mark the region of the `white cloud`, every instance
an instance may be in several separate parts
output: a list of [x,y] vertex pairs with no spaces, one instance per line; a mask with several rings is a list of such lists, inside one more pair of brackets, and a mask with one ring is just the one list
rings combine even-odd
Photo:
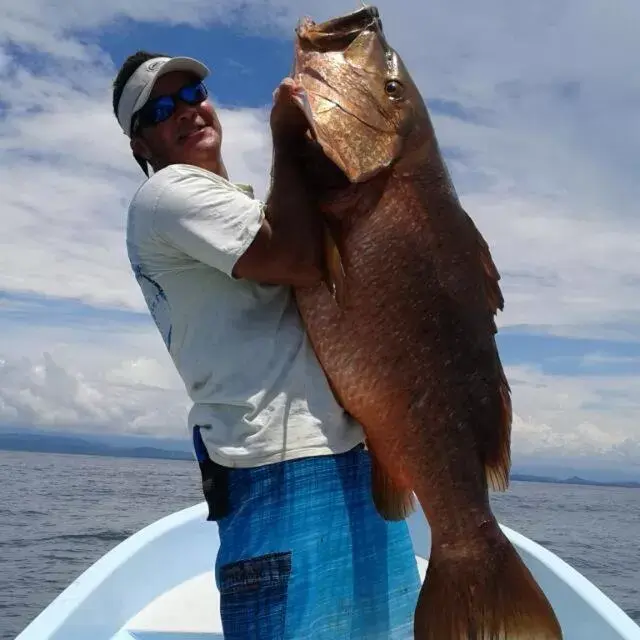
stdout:
[[[63,428],[97,432],[128,433],[186,438],[186,417],[189,405],[187,395],[153,327],[145,322],[137,329],[119,326],[104,330],[76,328],[72,331],[65,327],[35,331],[27,327],[9,329],[9,347],[0,353],[0,423]],[[512,446],[514,463],[529,459],[584,459],[619,465],[621,469],[640,468],[640,435],[637,429],[637,416],[640,412],[640,381],[637,376],[600,376],[576,377],[545,374],[533,366],[514,366],[506,369],[512,387],[514,412]]]
[[597,367],[601,365],[640,365],[640,356],[630,356],[612,355],[598,351],[587,353],[579,360],[582,367]]
[[[503,328],[526,325],[554,334],[639,340],[640,222],[636,214],[640,193],[636,164],[640,127],[635,108],[640,100],[640,78],[634,68],[640,52],[636,26],[640,21],[640,5],[632,0],[619,0],[614,13],[604,0],[522,3],[493,0],[480,4],[467,0],[438,4],[379,1],[387,35],[401,52],[429,103],[462,109],[470,116],[465,120],[433,110],[440,143],[452,152],[451,164],[462,201],[490,243],[503,280],[507,308],[498,321]],[[129,19],[175,25],[203,26],[206,20],[239,21],[263,33],[270,28],[288,38],[296,19],[306,13],[323,20],[349,8],[336,0],[215,2],[207,0],[116,2],[25,0],[0,9],[0,194],[3,228],[0,256],[0,291],[73,299],[97,306],[146,311],[130,271],[123,240],[127,203],[142,178],[111,112],[110,85],[115,72],[114,61],[90,40],[92,31],[106,26],[115,29]],[[101,425],[111,429],[182,430],[185,395],[154,329],[122,325],[118,331],[33,329],[14,329],[0,351],[0,418]],[[564,378],[544,376],[534,369],[515,369],[515,406],[514,449],[523,452],[639,452],[639,428],[632,417],[639,391],[631,378]],[[261,196],[267,187],[270,152],[265,110],[222,109],[225,161],[234,179],[253,183]]]
[[138,329],[121,326],[102,330],[60,327],[56,329],[8,328],[3,334],[11,339],[0,355],[0,423],[21,424],[27,426],[57,427],[83,431],[134,433],[157,436],[171,435],[180,437],[186,435],[187,395],[153,327],[146,323]]
[[637,452],[640,445],[640,432],[637,425],[637,416],[640,411],[640,380],[637,375],[617,376],[573,376],[544,374],[534,366],[515,366],[505,368],[512,388],[514,412],[513,447],[514,455],[567,456],[587,455],[613,459],[619,459],[626,448],[633,447]]
[[505,298],[505,311],[497,317],[501,328],[528,325],[554,334],[640,340],[638,319],[640,315],[640,262],[637,258],[637,248],[640,244],[640,226],[606,218],[604,210],[598,218],[580,220],[572,207],[550,199],[514,197],[502,201],[493,194],[467,196],[464,204],[492,245],[492,253],[502,275],[501,284]]

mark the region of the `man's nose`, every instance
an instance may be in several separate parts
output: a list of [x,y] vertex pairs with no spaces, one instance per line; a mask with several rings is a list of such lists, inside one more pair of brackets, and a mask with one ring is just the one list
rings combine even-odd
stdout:
[[175,117],[177,120],[192,119],[197,115],[197,107],[194,105],[190,105],[182,101],[178,101],[176,106]]

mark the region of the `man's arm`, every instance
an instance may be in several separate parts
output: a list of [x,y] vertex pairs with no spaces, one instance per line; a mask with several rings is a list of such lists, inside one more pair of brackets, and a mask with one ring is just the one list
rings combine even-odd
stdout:
[[253,242],[236,263],[233,270],[234,277],[243,278],[265,282],[298,286],[306,286],[316,284],[322,280],[322,231],[321,222],[309,192],[305,187],[293,149],[282,149],[274,141],[273,185],[265,207],[265,218]]
[[304,286],[319,283],[323,277],[323,231],[320,216],[312,195],[306,185],[297,152],[305,142],[305,136],[308,126],[305,116],[294,102],[292,95],[297,89],[291,82],[285,82],[276,90],[271,117],[271,127],[274,149],[271,190],[266,203],[265,218],[253,242],[237,262],[233,270],[233,276],[266,282]]

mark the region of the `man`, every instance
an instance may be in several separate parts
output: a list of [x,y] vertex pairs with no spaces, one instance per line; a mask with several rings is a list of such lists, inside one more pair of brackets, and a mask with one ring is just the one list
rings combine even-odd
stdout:
[[419,590],[419,577],[406,522],[387,523],[377,514],[371,498],[370,464],[361,427],[338,406],[304,331],[291,292],[291,285],[310,286],[322,281],[321,248],[312,207],[292,154],[303,139],[307,124],[290,97],[296,87],[284,81],[276,91],[270,121],[274,149],[273,186],[265,203],[254,198],[249,187],[231,183],[221,155],[222,128],[203,82],[210,72],[197,60],[139,51],[125,61],[114,82],[114,113],[141,168],[154,171],[133,197],[128,214],[127,243],[133,271],[158,329],[193,402],[189,420],[211,518],[219,523],[220,543],[214,574],[221,594],[221,613],[225,639],[412,639],[413,612]]

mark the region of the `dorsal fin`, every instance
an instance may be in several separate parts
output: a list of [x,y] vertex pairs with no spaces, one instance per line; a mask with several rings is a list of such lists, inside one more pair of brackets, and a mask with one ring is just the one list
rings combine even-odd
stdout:
[[[504,491],[508,488],[511,463],[511,447],[512,407],[510,386],[507,379],[496,346],[496,364],[499,374],[499,381],[500,410],[498,424],[485,426],[488,433],[484,433],[479,442],[484,445],[482,453],[488,485],[492,489],[498,491]],[[493,331],[497,334],[497,327],[495,321],[495,315],[504,308],[504,298],[499,285],[500,276],[492,257],[487,243],[471,219],[467,216],[473,227],[475,233],[478,254],[484,276],[483,280],[487,306],[492,315]]]
[[[446,233],[451,234],[445,246],[456,246],[458,256],[452,261],[450,255],[443,256],[443,260],[439,261],[440,277],[447,294],[459,304],[467,308],[473,323],[486,322],[490,334],[488,338],[491,342],[478,347],[483,351],[482,359],[491,358],[491,352],[495,358],[493,371],[489,382],[491,397],[491,405],[486,415],[472,422],[479,454],[484,467],[488,484],[494,490],[505,491],[509,485],[512,414],[511,391],[503,368],[495,341],[497,331],[496,314],[504,308],[504,299],[499,284],[500,276],[493,259],[488,245],[471,218],[459,204],[456,211],[447,210]],[[452,216],[458,216],[455,223],[451,224]]]

